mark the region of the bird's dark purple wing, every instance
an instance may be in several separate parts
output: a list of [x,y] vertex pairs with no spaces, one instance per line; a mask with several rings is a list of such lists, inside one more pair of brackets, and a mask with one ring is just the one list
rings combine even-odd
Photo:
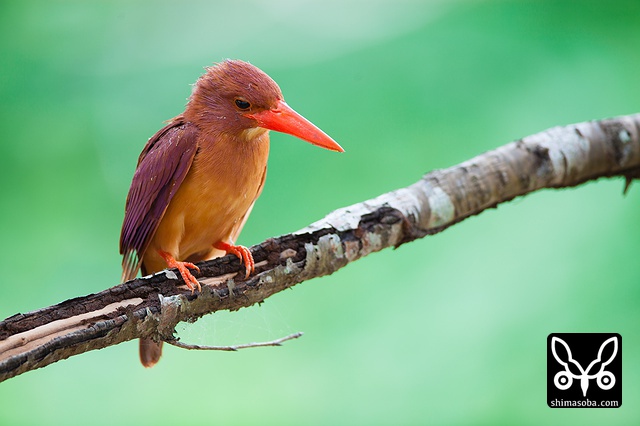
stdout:
[[126,203],[125,214],[120,241],[120,252],[123,256],[123,282],[135,277],[140,267],[142,258],[171,200],[182,183],[190,168],[197,150],[198,130],[196,126],[183,120],[182,117],[176,117],[173,121],[155,134],[148,142],[140,155]]

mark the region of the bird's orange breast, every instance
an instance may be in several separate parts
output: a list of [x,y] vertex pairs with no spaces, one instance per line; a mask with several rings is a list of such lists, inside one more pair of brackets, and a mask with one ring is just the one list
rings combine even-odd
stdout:
[[198,150],[188,173],[167,208],[143,258],[144,269],[149,273],[165,269],[165,261],[158,255],[157,250],[173,253],[177,260],[201,261],[225,254],[211,246],[218,242],[235,242],[248,215],[264,184],[269,148],[268,131],[251,133],[251,138],[233,138],[222,136],[203,138],[198,142]]

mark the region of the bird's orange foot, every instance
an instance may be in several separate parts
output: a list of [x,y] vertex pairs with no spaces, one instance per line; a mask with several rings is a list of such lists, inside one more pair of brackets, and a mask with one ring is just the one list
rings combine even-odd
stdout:
[[235,245],[223,242],[218,242],[213,245],[214,248],[225,251],[228,255],[230,253],[236,255],[240,260],[240,262],[245,264],[245,268],[246,272],[245,279],[249,277],[250,273],[255,272],[255,262],[252,255],[250,251],[247,247],[239,245]]
[[170,253],[158,250],[158,254],[164,259],[167,264],[168,268],[177,268],[179,271],[185,283],[189,289],[191,289],[192,293],[197,289],[200,293],[201,289],[201,285],[197,280],[191,273],[188,268],[196,269],[199,273],[200,272],[199,268],[192,263],[188,262],[177,261]]

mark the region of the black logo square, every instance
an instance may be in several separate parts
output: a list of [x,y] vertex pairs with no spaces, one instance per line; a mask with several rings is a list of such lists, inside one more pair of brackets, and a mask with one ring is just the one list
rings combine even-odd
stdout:
[[614,333],[551,333],[547,339],[547,405],[552,408],[619,408],[622,403],[622,340],[620,334]]

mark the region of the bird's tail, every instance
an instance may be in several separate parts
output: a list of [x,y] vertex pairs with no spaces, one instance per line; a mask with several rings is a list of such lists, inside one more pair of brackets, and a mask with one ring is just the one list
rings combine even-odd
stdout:
[[[162,354],[163,341],[157,342],[151,339],[141,338],[139,341],[139,354],[140,360],[142,364],[145,368],[150,368],[159,362]],[[141,270],[143,275],[147,275],[148,271],[147,272],[144,262],[141,266]],[[133,274],[137,273],[137,271]]]
[[160,359],[162,354],[163,341],[157,342],[151,339],[141,338],[139,341],[139,352],[140,360],[142,364],[145,368],[149,368],[154,366]]
[[[141,338],[139,341],[139,355],[142,365],[146,368],[153,367],[160,360],[162,353],[162,349],[163,341],[157,342],[151,339]],[[133,256],[125,256],[123,263],[123,269],[122,282],[123,282],[133,279],[137,274],[139,267],[142,271],[143,277],[148,272],[143,264],[141,265],[134,260]]]

